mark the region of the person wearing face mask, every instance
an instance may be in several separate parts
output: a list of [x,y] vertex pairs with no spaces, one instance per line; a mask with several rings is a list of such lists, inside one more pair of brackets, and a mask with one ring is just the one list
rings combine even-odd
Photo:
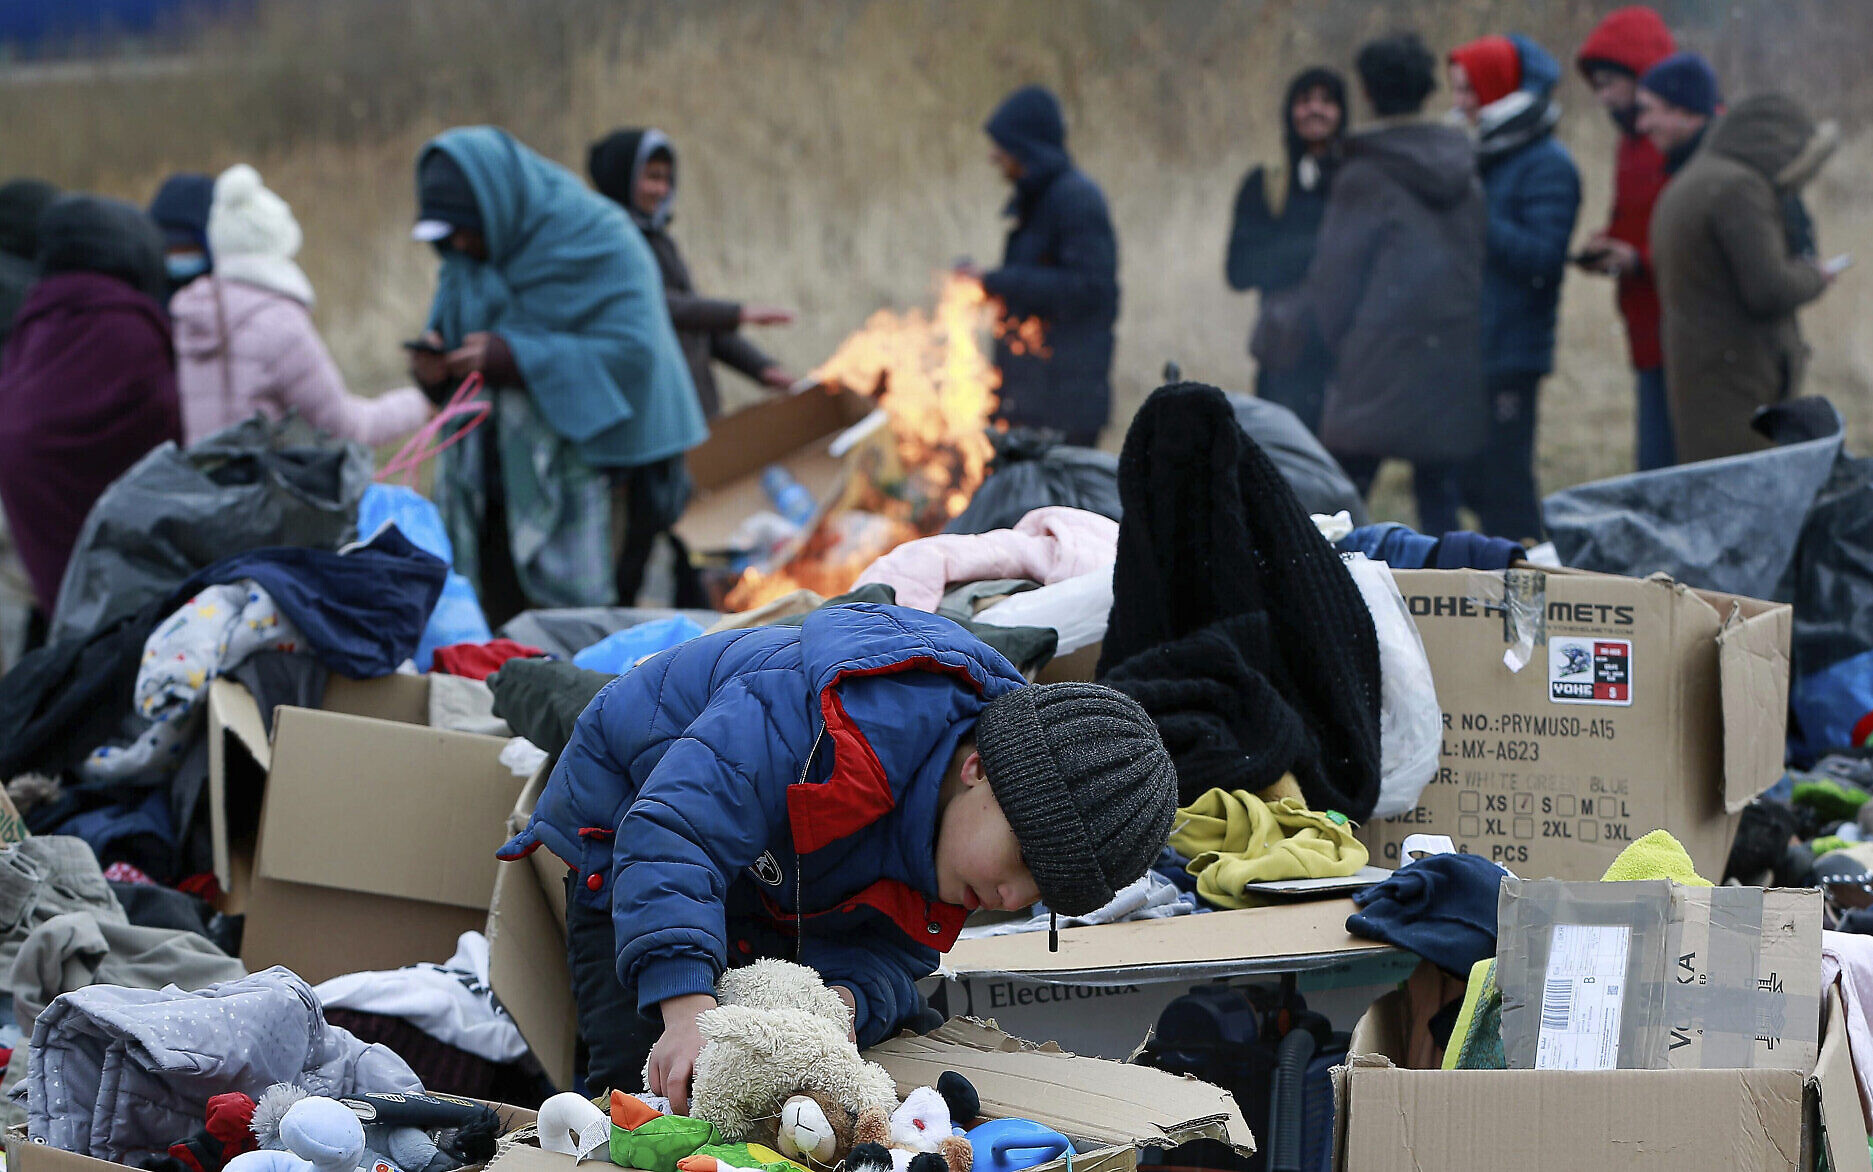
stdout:
[[214,178],[206,174],[183,172],[172,175],[163,182],[149,205],[148,214],[163,233],[165,241],[165,262],[170,296],[213,268],[213,259],[207,236],[207,223],[214,192]]
[[[1237,291],[1260,290],[1263,309],[1295,294],[1311,263],[1331,184],[1341,160],[1341,144],[1347,124],[1346,86],[1338,73],[1316,66],[1293,77],[1283,102],[1285,158],[1282,163],[1256,166],[1247,174],[1237,194],[1226,261],[1226,280]],[[1251,351],[1257,362],[1256,395],[1290,409],[1312,433],[1318,431],[1326,384],[1332,370],[1332,354],[1316,336],[1309,336],[1299,353],[1281,353],[1251,341]]]
[[[1552,96],[1561,74],[1554,58],[1525,36],[1488,36],[1456,48],[1447,59],[1456,115],[1474,131],[1488,214],[1482,304],[1483,365],[1490,416],[1489,437],[1478,455],[1452,466],[1441,479],[1441,490],[1420,491],[1420,528],[1431,534],[1459,529],[1458,506],[1469,505],[1485,534],[1530,543],[1541,539],[1542,523],[1533,470],[1539,383],[1552,370],[1560,289],[1581,198],[1580,178],[1568,150],[1552,135],[1561,111]],[[1420,467],[1418,474],[1437,482],[1436,471]]]
[[742,334],[740,326],[788,325],[795,319],[791,310],[765,305],[703,297],[695,290],[688,267],[669,228],[677,185],[677,154],[667,135],[655,128],[624,128],[591,145],[588,154],[588,173],[597,191],[621,206],[639,227],[657,259],[672,320],[682,345],[705,417],[712,420],[721,415],[721,403],[712,364],[721,362],[771,391],[788,389],[796,377]]
[[588,190],[569,170],[542,157],[496,127],[450,129],[421,148],[417,170],[419,217],[412,236],[439,249],[441,265],[427,331],[412,347],[412,375],[439,402],[472,372],[483,376],[493,408],[491,419],[437,457],[435,494],[455,548],[456,568],[476,584],[489,623],[497,627],[525,608],[609,605],[618,600],[617,564],[611,547],[613,478],[628,478],[627,490],[640,501],[625,507],[672,520],[681,514],[690,489],[682,454],[707,438],[707,427],[666,306],[656,261],[640,232],[615,204]]
[[1612,205],[1608,225],[1586,241],[1575,261],[1585,271],[1616,279],[1617,305],[1625,326],[1637,389],[1637,469],[1644,471],[1671,466],[1675,459],[1660,340],[1660,306],[1650,261],[1649,226],[1651,212],[1668,179],[1663,153],[1638,128],[1638,78],[1676,51],[1672,35],[1658,14],[1646,6],[1633,6],[1610,13],[1594,29],[1577,53],[1577,66],[1620,132],[1615,164]]

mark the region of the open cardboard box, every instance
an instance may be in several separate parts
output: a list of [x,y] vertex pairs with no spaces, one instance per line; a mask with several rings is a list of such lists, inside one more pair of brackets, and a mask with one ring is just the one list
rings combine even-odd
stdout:
[[[864,1054],[892,1074],[900,1098],[920,1086],[933,1086],[944,1071],[958,1071],[973,1082],[986,1118],[1023,1117],[1051,1127],[1073,1140],[1078,1154],[1039,1166],[1033,1172],[1133,1172],[1141,1147],[1170,1147],[1202,1139],[1224,1143],[1244,1158],[1254,1153],[1255,1141],[1231,1095],[1220,1088],[1152,1069],[1072,1055],[1054,1046],[1023,1042],[982,1021],[956,1018],[928,1036],[904,1035],[881,1044]],[[573,1158],[521,1143],[508,1148],[489,1167],[490,1172],[572,1172]]]
[[764,399],[713,421],[709,439],[687,454],[687,466],[697,492],[674,531],[691,549],[704,553],[725,549],[738,526],[751,514],[774,509],[760,483],[760,472],[769,464],[780,464],[821,502],[839,485],[843,470],[842,462],[828,451],[833,439],[872,412],[873,402],[855,392],[818,389]]
[[[1460,850],[1494,859],[1525,876],[1596,880],[1628,842],[1655,828],[1670,828],[1705,876],[1721,876],[1741,809],[1782,775],[1792,620],[1790,606],[1692,589],[1662,577],[1646,579],[1523,568],[1505,572],[1405,570],[1394,575],[1425,644],[1445,725],[1439,770],[1410,812],[1360,828],[1377,864],[1396,868],[1404,837],[1417,832],[1451,835]],[[1518,670],[1504,659],[1510,653],[1526,664]]]
[[[7,1129],[4,1134],[4,1143],[7,1172],[130,1172],[128,1166],[35,1143],[28,1139],[25,1124],[20,1124]],[[475,1099],[471,1101],[494,1107],[500,1114],[505,1134],[536,1123],[537,1114],[529,1109]],[[473,1166],[460,1172],[475,1172],[480,1166]]]
[[[450,957],[462,932],[483,928],[493,893],[506,818],[523,783],[498,761],[504,739],[428,728],[428,680],[418,676],[392,676],[368,682],[333,677],[320,710],[280,707],[269,739],[251,694],[231,681],[215,681],[209,695],[210,816],[218,877],[247,921],[242,958],[252,971],[280,963],[313,984],[348,972],[392,968]],[[258,837],[251,865],[243,845],[250,833]]]
[[1767,1069],[1555,1071],[1503,1070],[1422,1071],[1399,1069],[1393,1062],[1405,1052],[1406,1008],[1402,990],[1377,1001],[1353,1033],[1349,1063],[1335,1071],[1335,1172],[1496,1172],[1503,1168],[1535,1172],[1706,1172],[1735,1168],[1804,1172],[1817,1168],[1823,1147],[1834,1172],[1868,1172],[1867,1135],[1847,1040],[1839,986],[1829,989],[1819,1057],[1812,1070]]

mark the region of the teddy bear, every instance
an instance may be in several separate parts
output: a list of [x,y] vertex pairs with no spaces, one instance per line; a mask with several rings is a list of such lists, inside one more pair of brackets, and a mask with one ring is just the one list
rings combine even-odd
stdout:
[[766,959],[724,973],[717,985],[718,1006],[701,1014],[696,1021],[703,1043],[691,1077],[691,1115],[714,1124],[729,1141],[761,1144],[810,1167],[830,1169],[847,1155],[858,1119],[870,1110],[888,1117],[898,1105],[894,1080],[883,1068],[863,1060],[850,1039],[851,1011],[812,969],[784,961]]

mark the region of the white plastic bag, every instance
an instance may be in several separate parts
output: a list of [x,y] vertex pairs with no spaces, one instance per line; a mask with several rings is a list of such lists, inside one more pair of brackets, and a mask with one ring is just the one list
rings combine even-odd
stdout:
[[1435,695],[1433,677],[1420,636],[1388,566],[1357,553],[1342,555],[1373,619],[1379,650],[1381,673],[1381,790],[1372,818],[1390,817],[1413,810],[1423,789],[1436,774],[1442,744],[1442,714]]

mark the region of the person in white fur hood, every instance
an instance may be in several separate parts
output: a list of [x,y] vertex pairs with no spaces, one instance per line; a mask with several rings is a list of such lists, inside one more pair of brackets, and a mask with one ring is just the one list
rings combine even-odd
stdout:
[[310,282],[294,260],[302,243],[302,232],[285,200],[266,187],[254,167],[239,163],[217,177],[206,233],[217,262],[214,271],[193,281],[174,296],[171,306],[185,442],[191,444],[258,412],[274,420],[293,410],[321,432],[375,446],[401,439],[425,423],[434,407],[420,391],[410,386],[369,398],[350,393],[310,317],[314,296]]

